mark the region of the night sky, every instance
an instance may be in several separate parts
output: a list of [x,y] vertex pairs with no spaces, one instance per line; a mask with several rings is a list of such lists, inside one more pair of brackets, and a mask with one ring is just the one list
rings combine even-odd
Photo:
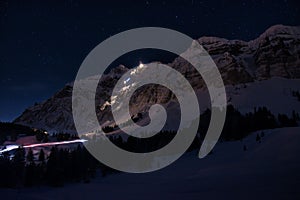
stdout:
[[[167,0],[163,1],[111,1],[104,3],[100,1],[80,1],[76,0],[62,1],[57,0],[29,1],[6,1],[0,0],[0,88],[1,92],[0,101],[0,121],[11,121],[23,112],[25,108],[50,97],[67,83],[73,81],[83,59],[94,47],[107,38],[122,31],[138,27],[153,26],[169,28],[180,31],[194,38],[198,38],[205,35],[223,37],[229,39],[240,39],[248,41],[257,37],[265,30],[274,24],[299,25],[300,13],[297,1],[252,1],[248,0],[232,1],[198,1],[194,0],[186,1]],[[141,52],[138,56],[131,55],[124,60],[124,65],[134,65],[140,61],[145,62],[161,59],[158,53],[154,59],[153,55]]]

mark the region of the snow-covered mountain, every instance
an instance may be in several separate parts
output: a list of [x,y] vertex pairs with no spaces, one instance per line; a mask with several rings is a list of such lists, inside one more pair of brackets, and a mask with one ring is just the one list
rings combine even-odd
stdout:
[[[300,103],[292,94],[293,91],[300,91],[300,27],[277,25],[271,27],[258,37],[257,39],[247,42],[239,40],[230,40],[214,37],[202,37],[198,39],[199,43],[206,49],[213,59],[220,71],[225,84],[228,101],[233,104],[244,112],[251,111],[254,106],[265,106],[270,108],[274,112],[278,112],[290,114],[294,110],[300,110]],[[72,84],[67,84],[64,88],[45,101],[35,105],[25,110],[14,122],[38,128],[42,128],[51,131],[75,132],[75,129],[73,121],[71,107],[72,97]],[[179,105],[175,105],[177,101],[173,93],[166,88],[158,85],[148,85],[141,88],[135,93],[131,100],[131,114],[136,115],[139,113],[146,116],[146,113],[150,105],[157,103],[164,105],[167,109],[171,117],[167,123],[166,128],[172,129],[176,123],[174,123],[172,116],[180,115]],[[105,125],[111,124],[113,119],[110,110],[110,105],[115,102],[110,98],[112,90],[120,77],[130,69],[120,65],[112,70],[102,78],[97,90],[96,105],[98,118],[101,123]],[[187,78],[195,90],[200,102],[200,109],[204,110],[205,108],[209,107],[209,97],[204,83],[200,76],[193,67],[182,58],[178,57],[173,62],[168,64]],[[135,68],[136,72],[142,71],[147,64]],[[95,77],[88,78],[92,81]],[[128,86],[134,83],[128,83]]]

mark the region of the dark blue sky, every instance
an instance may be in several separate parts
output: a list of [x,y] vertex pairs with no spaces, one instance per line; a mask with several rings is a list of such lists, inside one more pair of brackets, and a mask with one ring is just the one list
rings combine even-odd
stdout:
[[[0,105],[0,121],[10,121],[17,117],[27,107],[48,98],[61,88],[68,82],[73,81],[77,71],[86,55],[98,44],[110,36],[125,30],[139,27],[150,26],[166,27],[177,30],[195,38],[205,35],[222,37],[232,39],[250,40],[255,38],[270,26],[276,24],[299,25],[300,13],[297,1],[252,1],[248,0],[232,1],[199,1],[195,0],[185,1],[168,0],[162,1],[110,1],[106,3],[99,1],[74,0],[64,1],[57,0],[29,1],[6,1],[0,0],[0,88],[1,92]],[[141,60],[146,62],[154,59],[146,53],[141,53],[137,56],[131,55],[124,60],[125,64],[133,65]],[[154,60],[160,60],[159,56]]]

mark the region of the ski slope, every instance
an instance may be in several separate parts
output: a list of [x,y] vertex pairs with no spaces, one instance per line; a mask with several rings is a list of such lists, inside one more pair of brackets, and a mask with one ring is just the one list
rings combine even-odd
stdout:
[[[10,199],[34,199],[38,200],[49,199],[124,199],[138,200],[143,199],[204,199],[300,199],[300,193],[299,188],[300,184],[300,127],[295,128],[284,128],[264,131],[265,135],[262,139],[261,143],[256,142],[256,133],[254,133],[242,141],[227,142],[219,143],[215,148],[212,154],[201,160],[197,158],[197,151],[189,152],[173,164],[159,171],[145,174],[128,174],[124,173],[111,175],[102,178],[99,171],[98,177],[94,179],[88,184],[79,183],[67,184],[63,187],[59,188],[46,187],[14,189],[0,189],[1,197],[6,197]],[[249,150],[242,151],[245,144]]]

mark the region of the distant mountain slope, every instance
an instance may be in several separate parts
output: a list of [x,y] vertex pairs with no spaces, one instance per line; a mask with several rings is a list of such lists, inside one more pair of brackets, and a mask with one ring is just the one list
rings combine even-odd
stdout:
[[[300,27],[276,25],[271,27],[256,39],[248,42],[237,40],[227,40],[222,38],[212,37],[202,37],[198,39],[199,43],[207,50],[220,70],[223,79],[226,86],[228,102],[232,103],[246,112],[252,110],[254,106],[263,106],[270,107],[273,112],[283,112],[290,114],[292,109],[299,110],[299,102],[292,95],[292,91],[300,91],[300,86],[299,82],[300,74]],[[71,109],[72,84],[68,84],[48,100],[33,106],[25,110],[14,122],[51,131],[75,132]],[[132,97],[131,104],[131,111],[134,116],[141,112],[145,116],[150,104],[157,103],[163,104],[175,116],[180,114],[174,95],[166,88],[156,85],[144,86]],[[96,99],[98,116],[100,123],[108,125],[113,123],[110,108],[111,100],[110,98],[112,90],[118,79],[130,69],[123,66],[119,66],[103,77],[99,85]],[[179,56],[178,58],[168,65],[177,70],[187,78],[195,90],[201,100],[200,104],[201,109],[209,107],[209,98],[205,89],[205,85],[200,76],[192,66]],[[173,124],[169,122],[166,128],[173,129]],[[143,65],[147,68],[147,63]]]

